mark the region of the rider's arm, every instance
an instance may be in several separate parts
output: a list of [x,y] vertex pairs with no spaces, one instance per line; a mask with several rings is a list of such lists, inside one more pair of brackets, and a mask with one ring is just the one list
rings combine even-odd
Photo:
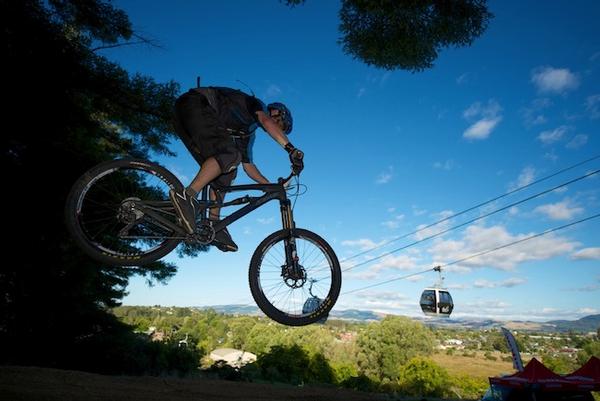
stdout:
[[257,167],[254,163],[242,163],[243,168],[246,173],[251,179],[260,184],[265,184],[269,183],[268,179],[264,177]]
[[269,135],[278,143],[284,148],[289,142],[289,140],[278,124],[265,113],[262,111],[257,111],[256,113],[259,121],[262,126]]

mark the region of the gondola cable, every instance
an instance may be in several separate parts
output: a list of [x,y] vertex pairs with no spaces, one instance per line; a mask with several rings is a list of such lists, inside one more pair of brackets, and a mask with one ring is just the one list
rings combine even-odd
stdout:
[[452,231],[488,217],[492,215],[508,209],[564,187],[576,182],[592,176],[599,173],[600,169],[586,174],[554,187],[530,196],[521,200],[495,210],[470,220],[437,233],[413,242],[404,246],[397,248],[385,253],[354,265],[346,268],[341,271],[345,272],[357,268],[403,250]]
[[469,212],[525,189],[549,179],[580,166],[600,158],[600,154],[562,169],[554,173],[541,178],[530,183],[516,188],[510,191],[486,201],[454,214],[432,223],[414,231],[389,240],[383,243],[363,251],[341,260],[340,263],[343,263],[386,246],[390,244],[435,226]]
[[436,270],[437,267],[442,268],[454,265],[476,257],[482,256],[517,244],[555,232],[596,218],[600,217],[600,213],[557,227],[511,242],[473,255],[425,270],[416,273],[412,273],[404,276],[398,277],[374,284],[345,292],[339,295],[345,295],[366,290],[367,289],[408,278],[414,276]]

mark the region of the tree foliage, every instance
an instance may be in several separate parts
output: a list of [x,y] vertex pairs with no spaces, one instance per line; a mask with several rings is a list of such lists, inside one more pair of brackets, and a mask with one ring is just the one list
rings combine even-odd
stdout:
[[392,381],[397,381],[399,376],[398,366],[406,364],[412,358],[420,355],[425,356],[431,354],[433,350],[434,337],[430,330],[420,323],[412,321],[410,318],[390,316],[380,322],[369,324],[360,334],[357,339],[358,355],[358,364],[360,372],[371,378],[381,381],[385,378]]
[[10,196],[4,226],[11,229],[3,236],[8,253],[0,269],[0,356],[2,362],[63,366],[73,363],[66,355],[86,344],[110,347],[106,341],[94,341],[100,338],[115,338],[122,333],[123,326],[106,309],[119,304],[131,275],[142,275],[152,282],[164,282],[175,274],[176,266],[159,261],[142,267],[129,268],[101,265],[91,260],[74,246],[64,226],[64,204],[70,187],[83,172],[97,163],[120,156],[148,157],[154,154],[169,154],[168,143],[173,134],[170,110],[180,88],[175,82],[161,84],[146,76],[132,75],[94,51],[91,46],[98,43],[118,43],[134,34],[126,14],[103,0],[23,0],[2,2],[3,29],[0,35],[4,50],[3,109],[5,130],[2,137],[0,158],[6,187],[19,196]]
[[[486,0],[343,0],[340,12],[340,28],[341,37],[339,41],[345,53],[370,65],[388,70],[403,69],[414,72],[433,67],[441,49],[451,46],[468,46],[485,31],[490,20],[493,16],[487,9]],[[291,7],[304,3],[305,0],[287,0],[286,4]]]
[[399,372],[399,383],[403,393],[414,396],[426,396],[443,397],[448,395],[448,389],[450,385],[450,377],[445,370],[431,361],[420,357],[416,357],[411,359],[408,363],[401,368]]

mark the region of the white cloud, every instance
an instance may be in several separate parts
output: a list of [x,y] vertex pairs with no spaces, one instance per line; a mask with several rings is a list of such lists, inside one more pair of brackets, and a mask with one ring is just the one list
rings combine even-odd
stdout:
[[368,250],[376,247],[382,244],[384,242],[377,243],[371,240],[372,239],[368,239],[362,238],[364,239],[352,240],[347,240],[340,242],[344,246],[353,247],[357,247],[362,251]]
[[414,215],[417,216],[421,216],[427,213],[427,210],[423,209],[421,209],[417,206],[416,205],[412,205],[412,210]]
[[570,149],[576,149],[580,148],[585,145],[588,141],[588,136],[583,134],[579,134],[572,138],[572,140],[568,143],[567,143],[566,147]]
[[555,162],[558,160],[558,157],[554,151],[553,149],[551,152],[549,152],[545,153],[544,158],[550,160],[550,161]]
[[390,181],[393,177],[393,166],[389,166],[387,170],[379,174],[379,175],[376,180],[376,184],[386,184],[390,182]]
[[577,251],[572,254],[571,257],[572,260],[600,260],[600,247],[593,247],[589,248],[585,248]]
[[591,96],[587,97],[585,104],[586,110],[589,114],[591,119],[596,119],[600,118],[600,94],[596,94]]
[[[520,263],[535,260],[543,260],[571,252],[577,247],[578,243],[569,240],[565,237],[561,237],[554,234],[550,234],[535,238],[483,255],[471,258],[460,263],[462,266],[475,268],[482,267],[492,267],[504,270],[511,270]],[[461,240],[437,241],[432,247],[428,249],[433,259],[447,263],[459,260],[527,238],[534,234],[511,234],[502,226],[470,226],[464,231]]]
[[591,284],[583,287],[569,288],[565,289],[565,291],[584,292],[592,292],[599,291],[600,289],[600,285],[596,284]]
[[522,114],[524,118],[525,123],[528,127],[545,124],[547,120],[546,116],[542,113],[544,109],[546,109],[552,106],[552,102],[547,98],[540,98],[533,100],[529,107],[523,109]]
[[467,284],[452,284],[445,286],[450,290],[466,290],[471,288],[471,286]]
[[537,139],[541,141],[545,145],[549,145],[561,140],[566,133],[570,131],[570,127],[565,126],[561,126],[553,130],[549,130],[541,132],[538,136]]
[[490,119],[483,119],[478,121],[472,125],[463,133],[463,137],[467,139],[472,139],[476,140],[487,139],[493,130],[501,120],[501,117]]
[[474,103],[463,112],[463,117],[469,121],[474,121],[468,129],[464,131],[463,136],[464,138],[472,140],[480,140],[487,139],[491,133],[500,122],[502,118],[501,114],[502,108],[495,100],[492,99],[488,101],[487,105],[484,105],[479,102]]
[[447,210],[441,212],[434,215],[434,218],[440,222],[431,226],[432,227],[426,227],[430,224],[422,224],[417,227],[415,235],[416,240],[421,240],[429,237],[434,236],[446,230],[450,227],[450,220],[443,220],[455,214],[451,211]]
[[388,269],[406,271],[414,268],[418,265],[416,264],[417,258],[402,254],[398,256],[391,255],[387,255],[381,259],[375,264],[368,269],[377,272]]
[[438,169],[449,170],[447,171],[452,170],[455,164],[454,160],[450,159],[443,162],[435,162],[433,166],[434,168]]
[[386,227],[391,229],[395,229],[399,227],[400,225],[400,221],[404,219],[404,214],[399,214],[401,215],[395,215],[393,219],[382,222],[381,224]]
[[359,98],[359,99],[365,94],[366,90],[366,88],[365,87],[361,87],[358,92],[357,94],[357,98]]
[[521,172],[517,178],[517,182],[511,182],[509,185],[510,191],[530,184],[535,180],[536,175],[536,171],[534,167],[526,166]]
[[455,305],[452,317],[458,318],[483,318],[503,321],[508,320],[522,320],[525,315],[527,321],[543,322],[551,320],[571,320],[598,313],[598,310],[593,308],[582,308],[574,310],[570,309],[547,308],[537,309],[522,309],[501,300],[482,300]]
[[536,87],[540,93],[563,93],[569,90],[576,89],[580,83],[578,77],[568,69],[564,68],[542,67],[538,67],[532,71],[531,81]]
[[575,216],[582,213],[584,210],[583,208],[573,205],[569,199],[566,199],[561,202],[539,206],[534,209],[534,212],[536,212],[544,214],[548,217],[553,220],[570,220]]
[[280,87],[274,84],[270,84],[267,88],[266,93],[266,98],[274,98],[279,97],[282,93],[282,91]]
[[257,222],[261,224],[266,225],[270,224],[274,222],[274,217],[270,217],[268,218],[259,218],[258,217]]
[[501,281],[491,281],[483,279],[477,280],[473,283],[473,287],[478,288],[509,288],[517,286],[523,284],[527,282],[527,280],[519,278],[511,278]]
[[470,78],[470,74],[469,73],[465,73],[456,78],[456,83],[459,85],[465,84],[469,82]]

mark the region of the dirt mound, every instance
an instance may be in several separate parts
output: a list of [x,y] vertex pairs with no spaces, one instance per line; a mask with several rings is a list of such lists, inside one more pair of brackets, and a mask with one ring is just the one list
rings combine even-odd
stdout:
[[191,401],[234,400],[254,401],[287,400],[311,400],[367,401],[382,400],[387,398],[380,394],[363,393],[350,390],[321,387],[298,387],[278,385],[233,382],[200,378],[188,378],[184,379],[153,377],[110,376],[74,371],[32,367],[0,367],[0,399],[7,401],[109,401]]

